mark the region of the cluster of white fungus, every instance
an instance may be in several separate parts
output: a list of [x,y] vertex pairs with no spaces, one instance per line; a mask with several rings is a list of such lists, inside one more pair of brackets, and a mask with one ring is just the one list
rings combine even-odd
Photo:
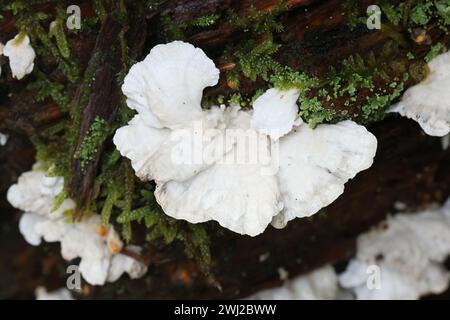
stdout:
[[70,291],[66,288],[62,288],[52,291],[49,292],[45,287],[41,286],[40,286],[35,289],[35,292],[36,300],[74,300],[74,299]]
[[[443,208],[435,208],[412,214],[399,214],[389,218],[377,228],[359,237],[357,244],[357,255],[349,264],[346,271],[339,276],[339,281],[342,286],[351,290],[355,295],[357,299],[370,300],[383,299],[417,299],[426,294],[439,294],[446,290],[449,284],[450,274],[443,264],[450,253],[450,201]],[[369,266],[378,266],[380,270],[380,287],[374,289],[367,285],[368,271]]]
[[422,128],[428,135],[441,137],[450,133],[450,51],[435,57],[428,65],[429,73],[425,79],[420,83],[408,89],[404,94],[400,102],[391,107],[390,111],[400,113],[401,115],[417,121]]
[[[96,214],[84,217],[80,221],[71,222],[70,215],[64,214],[75,208],[75,203],[70,199],[66,199],[58,208],[54,207],[55,199],[63,190],[64,180],[60,177],[47,177],[39,165],[35,165],[34,170],[21,174],[17,184],[11,186],[7,194],[8,201],[15,207],[23,211],[19,224],[20,232],[28,243],[35,246],[39,245],[43,239],[48,242],[60,242],[62,257],[68,261],[80,257],[79,271],[87,282],[93,285],[102,285],[106,282],[114,282],[124,273],[128,273],[131,278],[139,278],[146,273],[147,267],[141,263],[127,256],[120,254],[123,244],[120,237],[111,225],[107,226],[102,225],[100,216]],[[128,246],[128,250],[139,252],[140,247]]]
[[[9,58],[9,63],[13,77],[19,80],[23,78],[26,75],[31,73],[34,67],[35,52],[30,43],[30,39],[27,35],[23,33],[18,33],[14,38],[10,40],[4,45],[0,43],[0,55],[4,54],[3,55]],[[1,73],[1,67],[0,69],[0,75]]]
[[250,300],[329,300],[346,299],[348,296],[339,288],[337,275],[334,269],[331,264],[304,275],[285,281],[283,286],[278,287],[261,291],[247,298]]
[[414,213],[404,213],[390,217],[376,228],[364,234],[360,235],[357,241],[357,254],[349,263],[345,271],[338,275],[332,266],[328,265],[304,275],[285,280],[282,286],[264,290],[254,294],[246,299],[281,300],[287,299],[302,300],[346,300],[350,299],[365,300],[414,300],[430,294],[440,294],[449,288],[450,273],[444,263],[450,254],[450,198],[443,207],[433,207],[427,210]]
[[343,192],[345,183],[359,172],[370,167],[376,152],[377,139],[363,127],[347,120],[334,125],[319,125],[314,131],[298,119],[298,90],[281,91],[271,88],[254,102],[252,111],[243,111],[237,106],[217,106],[203,111],[201,101],[204,88],[218,83],[219,71],[203,51],[187,43],[177,41],[154,47],[146,58],[132,67],[125,79],[122,89],[127,98],[128,107],[137,111],[137,115],[125,126],[119,129],[114,136],[114,143],[122,155],[130,159],[137,176],[144,181],[155,180],[157,185],[155,196],[165,213],[171,217],[197,223],[214,220],[224,227],[238,233],[254,236],[262,233],[270,223],[280,228],[296,217],[310,216],[331,203]]

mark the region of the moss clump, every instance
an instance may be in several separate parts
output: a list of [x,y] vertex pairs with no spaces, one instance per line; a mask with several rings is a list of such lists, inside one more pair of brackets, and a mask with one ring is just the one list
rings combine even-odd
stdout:
[[47,99],[51,99],[61,107],[63,111],[67,111],[69,103],[69,96],[68,96],[64,85],[58,82],[53,82],[49,80],[40,72],[38,72],[38,80],[31,83],[26,87],[35,93],[34,97],[36,101],[43,101]]
[[255,40],[250,40],[243,45],[240,50],[236,52],[235,56],[238,58],[239,62],[238,64],[243,74],[254,82],[259,77],[266,81],[269,79],[269,73],[274,71],[280,65],[273,59],[273,55],[276,53],[280,46],[270,39],[258,44],[257,44]]
[[185,25],[185,29],[186,28],[189,26],[200,28],[205,28],[210,27],[217,23],[221,16],[217,14],[210,14],[212,15],[208,15],[197,18],[192,21],[188,24]]
[[434,58],[440,54],[444,53],[448,51],[448,49],[446,45],[442,43],[437,43],[436,45],[432,46],[432,47],[428,53],[424,58],[427,63],[434,59]]
[[97,116],[86,134],[86,135],[78,149],[75,153],[74,157],[80,160],[82,170],[84,170],[89,162],[93,159],[93,157],[98,150],[98,146],[102,144],[110,133],[110,128],[107,124],[105,120]]
[[64,32],[63,23],[61,19],[57,18],[54,22],[49,32],[49,34],[50,38],[54,38],[56,42],[57,46],[62,57],[68,59],[70,56],[70,49]]

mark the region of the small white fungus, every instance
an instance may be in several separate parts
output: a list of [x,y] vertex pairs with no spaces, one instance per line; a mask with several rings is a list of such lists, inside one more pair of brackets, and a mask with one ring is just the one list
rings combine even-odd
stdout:
[[35,289],[35,292],[36,300],[74,300],[74,299],[70,291],[66,288],[62,288],[49,292],[48,292],[46,288],[42,286],[40,286]]
[[341,298],[336,272],[332,266],[329,265],[313,271],[305,275],[299,276],[285,282],[283,286],[278,287],[261,291],[247,298],[249,300],[332,300]]
[[422,128],[428,135],[435,136],[444,136],[450,132],[450,51],[435,57],[428,65],[429,69],[429,73],[425,79],[420,83],[408,89],[404,94],[400,102],[390,108],[390,112],[397,112],[404,116],[417,121]]
[[0,134],[0,146],[5,146],[9,138],[9,136],[5,134],[1,133]]
[[12,73],[13,77],[19,80],[23,78],[26,75],[31,73],[34,67],[35,52],[30,43],[30,40],[28,36],[20,32],[14,39],[9,40],[6,44],[3,49],[3,54],[9,58],[9,63]]
[[270,89],[254,101],[253,106],[253,113],[251,121],[251,127],[260,132],[269,135],[272,139],[277,140],[282,136],[290,132],[295,123],[298,112],[298,107],[296,103],[299,96],[299,91],[294,89],[287,91],[280,91],[276,89]]
[[[19,178],[18,183],[10,187],[7,194],[8,201],[15,207],[24,211],[19,223],[19,229],[27,242],[36,246],[40,244],[43,239],[48,242],[61,242],[61,256],[68,261],[80,257],[79,270],[87,282],[93,285],[102,285],[107,281],[115,281],[124,273],[128,273],[133,279],[145,275],[147,267],[133,259],[120,254],[123,244],[119,236],[112,226],[103,226],[99,215],[94,214],[90,216],[83,217],[82,221],[72,222],[63,214],[68,210],[75,209],[75,204],[71,199],[67,199],[54,211],[54,204],[56,196],[63,190],[64,180],[60,177],[47,177],[37,164],[33,171],[23,173]],[[132,247],[131,250],[140,250]]]

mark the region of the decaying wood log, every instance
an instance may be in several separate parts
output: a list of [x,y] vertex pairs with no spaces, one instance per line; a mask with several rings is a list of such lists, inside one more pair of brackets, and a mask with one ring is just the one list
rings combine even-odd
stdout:
[[[147,248],[152,258],[149,273],[150,282],[122,279],[117,283],[91,289],[83,298],[229,298],[244,297],[258,290],[279,284],[278,269],[282,267],[293,276],[306,272],[327,263],[342,263],[354,254],[356,237],[362,232],[384,219],[389,212],[395,213],[394,202],[401,201],[413,209],[435,202],[442,202],[450,193],[450,150],[442,150],[439,139],[425,136],[415,122],[395,117],[391,117],[368,128],[378,137],[379,146],[374,165],[346,185],[346,192],[327,209],[311,218],[293,220],[285,229],[277,230],[271,227],[263,234],[254,238],[242,236],[226,231],[220,237],[212,235],[213,273],[222,288],[221,292],[205,279],[196,265],[185,257],[180,246],[175,245],[162,248]],[[174,23],[182,23],[205,15],[225,13],[230,8],[243,17],[252,9],[269,12],[275,7],[277,0],[165,0],[157,10],[148,9],[143,16],[134,18],[130,26],[124,26],[112,16],[107,16],[98,35],[79,38],[70,37],[71,44],[83,70],[93,68],[95,76],[87,105],[82,108],[76,150],[80,146],[97,115],[109,122],[115,117],[120,100],[120,91],[115,77],[122,67],[119,33],[126,32],[132,59],[140,60],[159,39],[157,21],[161,15],[170,16]],[[371,51],[378,52],[389,37],[386,33],[364,31],[350,32],[345,25],[346,13],[340,0],[288,0],[288,9],[282,17],[285,30],[278,37],[282,45],[276,59],[292,67],[318,75],[323,74],[338,62],[352,54],[364,54]],[[4,197],[7,188],[17,177],[20,172],[29,169],[33,162],[34,149],[27,139],[65,116],[52,101],[34,102],[25,90],[26,83],[18,83],[8,75],[1,75],[16,89],[10,97],[0,96],[0,131],[12,135],[6,147],[0,147],[0,184],[2,221],[13,221],[12,228],[16,227],[11,208],[7,206]],[[225,20],[207,30],[187,34],[187,40],[204,49],[213,57],[218,57],[226,45],[240,40],[244,32]],[[83,207],[88,203],[102,154],[102,144],[86,168],[81,168],[80,160],[73,156],[71,189]],[[12,261],[17,252],[25,253],[21,258],[36,261],[40,249],[31,249],[22,242],[9,242],[14,251],[0,254],[1,261]],[[4,42],[15,34],[13,16],[7,15],[0,23],[0,41]],[[229,94],[233,92],[222,73],[219,86],[206,90],[205,95]],[[5,286],[35,276],[33,268],[26,268],[21,273],[2,280]],[[241,92],[252,92],[263,84],[251,81],[242,83]],[[81,87],[72,93],[72,108],[79,108],[79,99],[86,88]],[[435,28],[429,31],[432,37],[448,43],[450,37]],[[93,12],[89,1],[78,1],[89,12]],[[0,274],[10,270],[12,265],[0,265]],[[13,296],[20,297],[26,295],[16,287]],[[416,47],[414,52],[423,55],[427,48]],[[126,288],[123,297],[117,293],[116,287]],[[358,1],[361,9],[372,1]],[[86,54],[87,48],[92,48],[95,37],[97,42],[91,53]],[[269,255],[267,260],[260,262],[260,255]],[[48,273],[39,278],[52,278]],[[98,51],[103,58],[98,60]],[[20,237],[16,231],[14,237]]]

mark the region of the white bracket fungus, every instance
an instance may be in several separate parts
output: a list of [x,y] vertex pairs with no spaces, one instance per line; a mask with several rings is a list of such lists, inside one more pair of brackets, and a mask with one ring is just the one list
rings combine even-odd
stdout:
[[0,146],[5,146],[9,138],[9,136],[0,132]]
[[[357,299],[368,300],[381,300],[417,299],[426,294],[440,294],[448,288],[450,274],[442,264],[450,253],[450,205],[441,208],[431,209],[413,214],[399,214],[390,218],[378,228],[360,236],[357,243],[357,256],[349,264],[346,271],[339,276],[340,285],[353,291]],[[379,279],[380,283],[377,288],[367,287],[369,266],[378,266],[380,272]]]
[[50,292],[49,293],[45,287],[40,286],[35,289],[35,292],[36,300],[74,300],[70,291],[66,288],[61,288]]
[[127,125],[118,129],[114,137],[114,143],[122,155],[130,159],[137,176],[143,181],[156,180],[155,198],[167,215],[194,223],[212,220],[233,231],[253,236],[262,233],[270,222],[281,228],[292,218],[310,216],[336,199],[343,191],[345,183],[359,172],[371,166],[377,144],[375,137],[364,128],[349,120],[335,125],[319,125],[316,130],[310,129],[297,118],[298,108],[296,101],[299,95],[297,90],[281,91],[271,88],[255,101],[253,112],[246,112],[235,106],[227,107],[222,106],[204,110],[200,106],[203,88],[217,84],[219,71],[203,51],[187,43],[177,41],[154,47],[146,58],[132,67],[122,86],[129,107],[139,113]]
[[132,66],[124,81],[122,90],[127,97],[127,105],[138,112],[147,125],[158,128],[165,127],[173,129],[188,124],[193,121],[201,119],[202,114],[201,101],[203,88],[217,84],[219,77],[219,71],[214,65],[213,61],[207,57],[202,50],[183,42],[175,41],[165,45],[157,45],[143,61]]
[[6,44],[3,49],[3,54],[9,58],[9,63],[12,73],[13,77],[19,80],[23,78],[27,74],[31,73],[34,67],[35,52],[30,43],[30,39],[27,35],[23,33],[19,33],[14,39],[9,40]]
[[333,267],[329,265],[313,271],[305,275],[299,276],[293,279],[286,281],[283,286],[278,287],[261,291],[247,298],[249,300],[331,300],[343,298],[338,285],[338,278]]
[[306,125],[298,127],[280,141],[280,166],[278,177],[283,202],[285,206],[283,211],[275,217],[272,223],[274,227],[283,228],[287,222],[297,217],[309,217],[338,198],[344,191],[344,184],[358,173],[370,167],[376,152],[377,144],[377,139],[363,127],[351,121],[344,121],[337,124],[331,125],[324,124],[312,129]]
[[[67,199],[54,211],[54,204],[56,196],[63,190],[64,180],[60,177],[46,177],[44,172],[36,165],[33,171],[23,173],[19,178],[18,183],[10,187],[7,194],[8,201],[15,207],[25,212],[20,219],[19,228],[26,241],[35,246],[39,245],[43,239],[48,242],[60,242],[62,258],[69,261],[79,257],[81,258],[79,270],[87,282],[93,285],[103,285],[106,281],[111,282],[115,281],[125,272],[129,274],[131,278],[137,278],[142,276],[147,272],[147,267],[136,260],[120,254],[123,244],[119,236],[112,226],[103,226],[99,215],[95,214],[85,217],[80,221],[71,223],[64,213],[75,208],[75,204],[71,199]],[[137,247],[130,247],[129,250],[139,251]]]
[[428,135],[435,136],[444,136],[450,132],[450,51],[435,57],[428,65],[429,69],[429,73],[425,79],[420,83],[408,89],[404,94],[400,102],[390,108],[390,112],[397,112],[404,116],[417,121],[422,128]]

